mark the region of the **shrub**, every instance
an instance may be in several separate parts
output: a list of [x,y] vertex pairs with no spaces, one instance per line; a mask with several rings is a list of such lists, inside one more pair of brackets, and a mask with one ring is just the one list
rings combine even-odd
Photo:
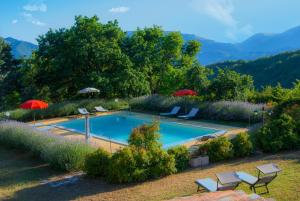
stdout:
[[207,153],[210,159],[210,161],[215,162],[224,160],[232,158],[234,155],[233,146],[231,142],[225,137],[218,137],[218,138],[210,140],[210,141],[202,145],[200,145],[200,149],[202,150],[206,150]]
[[100,148],[94,152],[87,155],[85,161],[85,165],[84,169],[87,174],[88,175],[94,177],[102,177],[106,175],[107,175],[108,169],[108,165],[110,161],[110,154],[106,151]]
[[264,125],[257,134],[256,139],[258,142],[259,147],[264,151],[269,152],[273,152],[273,153],[277,152],[281,150],[290,150],[298,148],[300,145],[300,141],[299,137],[296,132],[296,125],[297,125],[291,116],[287,114],[283,113],[277,118],[271,120]]
[[27,151],[29,151],[46,162],[47,162],[53,167],[62,170],[70,171],[83,169],[86,155],[94,151],[95,149],[83,143],[76,141],[68,140],[60,136],[55,135],[45,131],[40,131],[23,123],[12,121],[4,121],[0,123],[0,144],[4,146],[10,147]]
[[252,122],[257,122],[261,120],[262,115],[255,115],[256,111],[262,110],[263,104],[255,104],[246,102],[238,101],[226,101],[208,102],[204,102],[200,99],[196,97],[177,97],[167,96],[153,95],[151,96],[145,96],[133,99],[129,102],[130,106],[133,110],[144,111],[156,112],[157,113],[161,112],[168,111],[175,106],[180,106],[189,110],[193,107],[197,107],[201,110],[198,112],[198,116],[205,119],[217,120],[232,121],[241,121],[248,122],[250,117]]
[[150,158],[150,162],[149,166],[150,172],[150,178],[159,178],[163,176],[166,176],[171,174],[176,173],[176,164],[174,156],[170,155],[165,151],[161,149],[159,149],[155,151],[152,151]]
[[140,175],[141,180],[145,180],[147,177],[144,171],[138,170],[137,171],[136,165],[136,161],[133,154],[132,149],[126,147],[121,150],[118,151],[113,154],[109,165],[109,170],[107,177],[108,181],[112,182],[113,183],[126,183],[135,181]]
[[94,150],[94,149],[81,142],[73,142],[66,140],[60,140],[62,141],[57,141],[53,143],[47,144],[45,146],[42,150],[42,158],[46,161],[53,167],[57,169],[71,171],[80,170],[84,169],[84,164],[86,156]]
[[233,143],[234,155],[237,157],[241,157],[250,155],[253,149],[253,146],[248,134],[249,133],[241,133],[236,136],[236,137],[231,140],[232,145]]
[[[86,99],[88,100],[67,101],[59,103],[49,104],[49,107],[45,109],[32,111],[33,110],[26,110],[18,109],[10,111],[11,115],[10,118],[14,120],[23,121],[32,121],[33,119],[33,114],[35,113],[36,120],[37,119],[51,118],[71,115],[79,114],[78,113],[77,109],[83,107],[87,108],[89,111],[93,111],[95,106],[99,106],[100,105],[110,110],[116,110],[123,109],[128,107],[128,103],[124,100],[120,100],[117,102],[113,100],[91,99]],[[0,113],[0,117],[4,118],[5,117],[4,113]]]
[[171,174],[176,173],[175,161],[174,156],[169,154],[161,148],[161,144],[158,142],[159,136],[157,132],[158,128],[158,123],[154,123],[149,125],[143,125],[139,127],[134,129],[130,137],[129,142],[129,146],[113,154],[110,162],[110,166],[107,179],[111,182],[118,183],[126,183],[130,182],[143,181],[152,178],[157,178]]
[[169,149],[168,152],[169,155],[173,155],[175,159],[177,172],[180,172],[186,169],[188,169],[187,168],[189,164],[190,155],[188,149],[184,146],[177,146]]

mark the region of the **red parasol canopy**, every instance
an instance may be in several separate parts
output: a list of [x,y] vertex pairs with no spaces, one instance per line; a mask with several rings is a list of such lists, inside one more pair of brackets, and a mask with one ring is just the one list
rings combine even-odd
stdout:
[[193,96],[197,95],[197,92],[194,91],[189,89],[182,89],[184,90],[175,91],[177,92],[173,93],[173,96]]
[[38,109],[43,109],[48,107],[48,103],[44,102],[40,100],[29,100],[20,105],[20,108],[25,109],[29,109],[33,110]]

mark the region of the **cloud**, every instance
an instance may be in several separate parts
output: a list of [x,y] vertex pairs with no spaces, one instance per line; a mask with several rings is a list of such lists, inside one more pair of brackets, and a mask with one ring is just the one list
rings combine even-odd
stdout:
[[12,19],[12,24],[15,24],[19,22],[17,21],[19,20],[15,19],[13,21]]
[[128,7],[120,6],[122,7],[115,7],[110,9],[109,12],[114,13],[124,13],[128,12],[130,8]]
[[24,6],[23,7],[24,10],[30,12],[38,11],[41,12],[46,12],[47,10],[47,5],[43,3],[38,3],[34,4],[28,4]]
[[33,16],[31,13],[26,13],[25,11],[22,15],[25,19],[27,21],[35,25],[40,26],[44,26],[47,24],[43,22],[42,22],[34,17]]
[[194,0],[192,5],[195,9],[201,13],[206,15],[214,19],[225,26],[226,28],[225,32],[228,38],[233,39],[231,40],[236,40],[238,34],[249,35],[253,34],[252,33],[252,25],[248,24],[241,26],[240,25],[238,21],[234,16],[233,14],[235,10],[235,8],[232,0]]

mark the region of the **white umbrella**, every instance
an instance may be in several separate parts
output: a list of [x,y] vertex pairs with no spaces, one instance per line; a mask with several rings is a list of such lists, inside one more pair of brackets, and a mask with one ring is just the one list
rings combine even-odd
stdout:
[[87,87],[89,88],[85,88],[77,92],[80,94],[93,93],[98,93],[101,91],[95,88]]

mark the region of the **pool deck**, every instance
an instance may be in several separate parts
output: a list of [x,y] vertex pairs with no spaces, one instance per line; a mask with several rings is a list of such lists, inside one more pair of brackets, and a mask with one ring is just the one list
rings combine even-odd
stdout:
[[[226,130],[226,133],[223,135],[230,138],[239,133],[249,130],[246,128],[230,126],[220,124],[210,123],[205,122],[197,120],[198,121],[190,120],[184,120],[176,118],[170,118],[153,115],[138,113],[130,112],[132,113],[149,118],[151,118],[154,120],[166,120],[179,123],[211,128],[221,130]],[[95,147],[101,147],[107,151],[114,152],[124,147],[124,145],[113,142],[110,142],[106,140],[94,137],[90,137],[90,144]],[[84,118],[84,115],[75,115],[73,116],[55,118],[44,120],[36,121],[37,128],[41,129],[46,128],[50,125],[56,124],[58,123],[75,119]],[[47,130],[53,133],[64,137],[70,139],[82,141],[85,141],[85,136],[82,134],[55,127],[52,127]],[[204,142],[200,140],[195,140],[182,144],[188,147],[199,144]],[[90,117],[106,115],[120,112],[118,111],[114,112],[96,113]]]

